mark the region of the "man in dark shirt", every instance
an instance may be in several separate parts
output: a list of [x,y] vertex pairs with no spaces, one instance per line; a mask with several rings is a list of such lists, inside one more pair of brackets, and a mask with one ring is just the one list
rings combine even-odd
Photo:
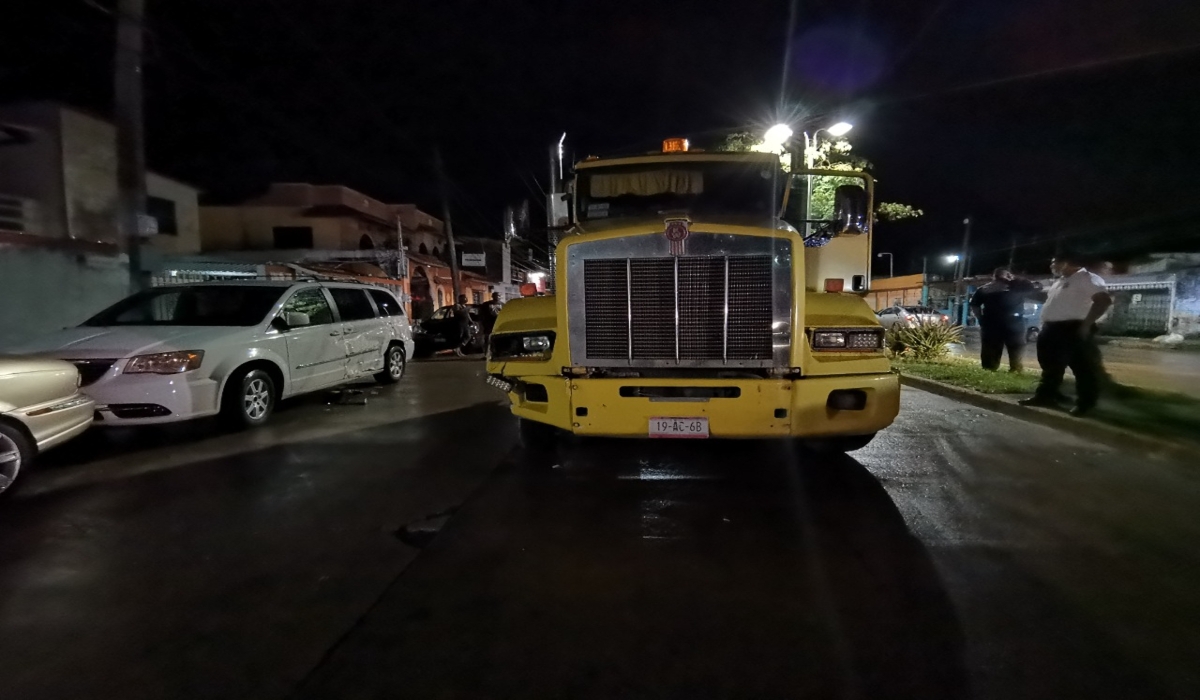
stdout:
[[1016,278],[1007,268],[997,268],[994,273],[992,281],[978,289],[970,300],[971,311],[979,321],[981,332],[981,364],[987,370],[998,370],[1003,352],[1007,349],[1011,372],[1022,371],[1022,357],[1026,340],[1027,327],[1024,316],[1024,305],[1027,299],[1036,289],[1032,282]]
[[474,335],[475,327],[468,306],[468,300],[466,294],[460,294],[454,307],[453,314],[459,325],[460,341],[459,345],[455,349],[456,354],[461,356],[468,352],[475,340]]

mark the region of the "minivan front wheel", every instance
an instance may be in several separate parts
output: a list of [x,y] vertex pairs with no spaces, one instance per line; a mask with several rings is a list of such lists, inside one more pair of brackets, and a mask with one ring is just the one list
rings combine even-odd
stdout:
[[403,345],[397,344],[392,344],[385,353],[385,362],[383,371],[375,375],[375,379],[380,383],[387,384],[393,384],[399,382],[404,376],[406,369],[406,353]]
[[261,426],[269,419],[275,407],[277,394],[274,381],[268,373],[260,369],[253,369],[239,373],[231,378],[226,388],[223,399],[222,417],[235,428],[251,428]]

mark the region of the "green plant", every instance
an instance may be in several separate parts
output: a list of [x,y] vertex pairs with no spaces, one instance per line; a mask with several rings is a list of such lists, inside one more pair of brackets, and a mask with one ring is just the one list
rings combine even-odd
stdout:
[[936,360],[949,354],[951,343],[962,343],[961,327],[937,323],[921,323],[910,326],[895,325],[887,333],[885,339],[886,346],[893,357],[899,357],[904,359],[922,361]]

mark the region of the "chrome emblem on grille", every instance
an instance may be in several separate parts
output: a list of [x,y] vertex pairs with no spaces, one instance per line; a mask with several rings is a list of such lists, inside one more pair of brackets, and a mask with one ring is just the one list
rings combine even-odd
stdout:
[[690,234],[689,223],[687,219],[674,219],[666,221],[665,236],[670,243],[670,254],[674,256],[679,256],[684,254],[686,250],[685,243]]

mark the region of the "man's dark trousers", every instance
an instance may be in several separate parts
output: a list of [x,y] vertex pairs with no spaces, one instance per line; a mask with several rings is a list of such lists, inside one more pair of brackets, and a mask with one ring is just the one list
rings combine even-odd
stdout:
[[1037,341],[1037,357],[1042,369],[1042,377],[1035,396],[1051,402],[1058,396],[1066,368],[1070,368],[1076,379],[1077,405],[1088,409],[1097,403],[1102,372],[1100,353],[1095,341],[1094,327],[1085,336],[1081,334],[1083,321],[1045,322]]
[[1003,353],[1007,348],[1010,367],[1013,371],[1019,371],[1022,367],[1022,358],[1026,340],[1026,329],[1023,317],[1014,320],[984,321],[980,323],[981,337],[981,363],[984,369],[995,370],[999,367]]

